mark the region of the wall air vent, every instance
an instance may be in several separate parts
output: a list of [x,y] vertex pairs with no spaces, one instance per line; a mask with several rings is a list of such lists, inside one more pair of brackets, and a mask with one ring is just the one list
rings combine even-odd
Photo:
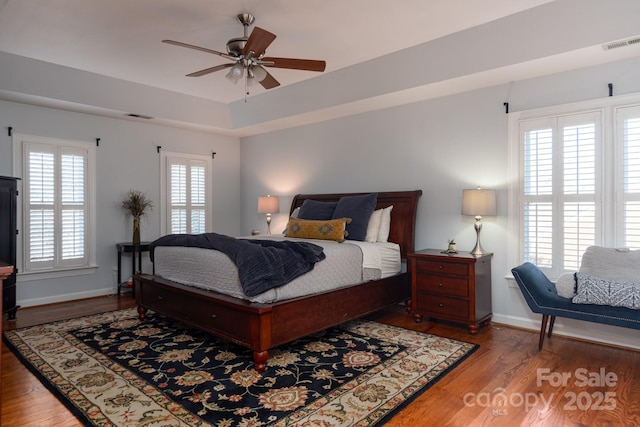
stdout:
[[138,114],[132,113],[128,113],[124,115],[126,116],[135,118],[139,118],[149,120],[153,118],[154,117]]
[[603,49],[605,50],[609,50],[622,47],[629,46],[640,43],[640,36],[636,36],[634,37],[622,40],[612,42],[602,45]]

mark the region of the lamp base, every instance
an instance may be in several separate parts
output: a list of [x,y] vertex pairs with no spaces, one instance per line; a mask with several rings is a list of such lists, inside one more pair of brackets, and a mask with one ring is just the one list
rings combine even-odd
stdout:
[[481,245],[479,241],[478,240],[475,246],[470,253],[472,255],[478,257],[485,255],[486,252],[484,250]]
[[480,242],[480,232],[482,228],[481,217],[479,216],[475,217],[476,221],[474,227],[476,231],[477,236],[477,240],[475,245],[470,254],[475,256],[478,257],[482,256],[486,253],[485,252]]
[[267,235],[270,235],[271,233],[270,228],[271,218],[271,214],[269,213],[266,214],[267,230]]

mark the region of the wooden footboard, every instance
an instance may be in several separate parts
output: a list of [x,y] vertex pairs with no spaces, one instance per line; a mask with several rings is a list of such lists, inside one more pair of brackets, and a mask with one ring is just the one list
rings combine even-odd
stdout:
[[273,304],[254,303],[183,285],[151,275],[135,275],[136,295],[140,319],[144,320],[147,308],[253,350],[256,370],[262,373],[266,367],[268,350],[291,341],[379,310],[387,306],[408,300],[411,294],[410,281],[407,272],[396,276],[332,291]]

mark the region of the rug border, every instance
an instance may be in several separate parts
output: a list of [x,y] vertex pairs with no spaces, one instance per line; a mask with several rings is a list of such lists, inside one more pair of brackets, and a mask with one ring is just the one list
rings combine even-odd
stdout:
[[[42,385],[56,397],[57,401],[67,408],[79,421],[85,425],[95,425],[73,402],[61,393],[57,389],[36,367],[29,363],[26,359],[10,341],[6,338],[5,333],[11,331],[3,331],[2,338],[4,345],[6,345],[26,369],[34,375]],[[35,326],[39,326],[48,323],[43,323]],[[14,330],[22,329],[21,327]],[[52,324],[56,322],[48,322]]]
[[[58,401],[64,405],[78,420],[84,424],[96,425],[77,406],[54,386],[36,367],[31,364],[11,342],[6,336],[6,332],[16,332],[20,330],[45,325],[54,324],[95,316],[116,312],[127,311],[133,309],[129,307],[73,317],[56,321],[49,322],[45,322],[4,331],[2,331],[2,340],[12,353],[28,371],[32,373],[44,387],[54,395]],[[431,335],[439,338],[452,340],[472,346],[466,353],[455,362],[439,373],[438,376],[429,381],[423,388],[416,392],[399,405],[375,422],[372,426],[380,426],[385,424],[391,420],[396,415],[451,372],[472,355],[480,348],[479,344],[422,331],[418,331],[398,325],[385,323],[363,317],[357,320],[362,321],[373,322],[423,334]],[[336,325],[337,328],[342,325]]]
[[[453,339],[456,341],[474,346],[468,352],[454,363],[444,370],[435,378],[430,381],[420,390],[415,393],[387,414],[377,422],[373,426],[386,424],[388,422],[396,415],[442,379],[449,373],[477,351],[481,345],[457,339]],[[431,333],[425,332],[431,335],[446,339],[452,339],[454,338],[445,337]],[[400,328],[411,330],[413,329],[404,328],[400,326]]]
[[2,341],[26,369],[34,375],[42,385],[54,395],[59,402],[63,404],[79,421],[86,425],[95,425],[76,405],[55,387],[55,385],[50,381],[34,366],[30,363],[10,341],[5,334],[9,332],[16,332],[24,329],[46,325],[53,325],[69,321],[101,315],[108,313],[120,312],[135,309],[135,307],[129,307],[127,308],[120,308],[113,310],[107,310],[94,313],[70,317],[70,318],[53,321],[38,323],[32,325],[20,327],[16,327],[12,329],[2,331]]

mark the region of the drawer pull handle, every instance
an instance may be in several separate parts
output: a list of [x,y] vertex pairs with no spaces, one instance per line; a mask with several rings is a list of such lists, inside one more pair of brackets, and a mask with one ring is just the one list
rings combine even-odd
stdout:
[[440,282],[438,286],[440,287],[443,287],[443,284],[441,283]]
[[443,269],[443,265],[439,265],[438,267],[439,269]]
[[215,319],[216,318],[219,316],[215,314],[211,314],[211,317]]
[[161,300],[165,299],[161,296],[156,297],[159,299],[157,300]]
[[444,307],[444,304],[442,303],[439,304],[440,307]]

